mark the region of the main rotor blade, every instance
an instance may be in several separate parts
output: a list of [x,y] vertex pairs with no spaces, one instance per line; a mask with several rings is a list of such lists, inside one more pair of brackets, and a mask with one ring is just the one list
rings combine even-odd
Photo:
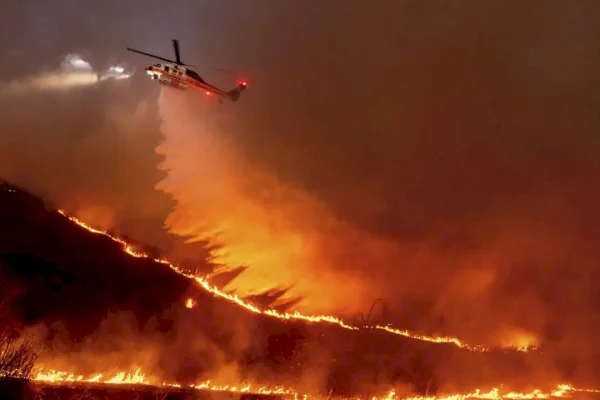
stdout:
[[174,39],[172,41],[176,59],[177,60],[176,63],[180,65],[183,65],[182,61],[181,63],[179,48],[178,40]]
[[212,70],[224,73],[230,74],[234,74],[234,72],[233,70],[220,68],[211,67]]
[[148,53],[143,52],[138,50],[127,47],[127,50],[138,53],[144,55],[161,60],[168,62],[174,63],[178,63],[177,62],[169,59],[164,58]]
[[[214,67],[202,67],[200,64],[200,67],[204,70],[211,70],[217,72],[234,75],[235,73],[233,70],[220,68]],[[197,64],[183,64],[183,65],[191,67],[199,67],[199,65]]]

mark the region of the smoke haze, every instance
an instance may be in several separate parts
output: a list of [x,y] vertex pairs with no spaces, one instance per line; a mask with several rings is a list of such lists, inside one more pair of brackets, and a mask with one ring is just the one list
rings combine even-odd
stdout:
[[[36,28],[22,38],[22,48],[57,48],[42,62],[47,65],[82,47],[103,61],[123,52],[127,45],[168,56],[171,36],[181,40],[183,62],[203,61],[197,72],[221,87],[233,86],[234,78],[213,75],[205,65],[232,67],[251,83],[237,104],[220,106],[176,93],[162,92],[141,76],[103,86],[20,98],[3,96],[0,144],[0,175],[44,194],[91,223],[120,230],[167,248],[184,239],[216,241],[222,245],[213,256],[232,267],[247,264],[251,267],[230,285],[244,293],[291,286],[288,296],[302,298],[298,307],[306,311],[366,312],[374,298],[385,298],[393,312],[390,321],[407,328],[444,333],[490,344],[550,344],[561,354],[588,356],[595,345],[600,301],[597,292],[600,213],[598,208],[600,105],[600,14],[597,2],[494,2],[466,1],[460,3],[403,1],[383,3],[329,1],[247,2],[231,8],[218,2],[183,2],[169,16],[135,1],[122,10],[119,2],[107,2],[101,10],[73,8],[80,31],[65,25],[44,37],[39,12],[28,8],[16,16]],[[45,11],[54,22],[66,20],[66,2]],[[141,67],[150,61],[131,56],[130,61]],[[104,29],[114,16],[113,30]]]

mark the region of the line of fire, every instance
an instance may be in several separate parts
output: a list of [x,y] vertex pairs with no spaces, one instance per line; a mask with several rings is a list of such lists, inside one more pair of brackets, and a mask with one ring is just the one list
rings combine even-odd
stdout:
[[[186,272],[166,260],[150,256],[140,247],[56,209],[17,187],[3,182],[0,193],[2,206],[2,318],[5,328],[2,333],[6,346],[0,354],[4,382],[14,391],[31,395],[42,393],[58,395],[80,390],[102,396],[115,390],[151,395],[200,396],[207,392],[245,397],[316,398],[323,397],[401,399],[530,399],[593,395],[597,390],[583,385],[585,377],[574,383],[544,378],[546,358],[542,348],[493,348],[464,342],[458,338],[426,335],[368,321],[344,321],[333,316],[315,316],[263,307],[220,289],[204,277]],[[449,365],[459,376],[472,374],[473,367],[479,371],[479,379],[453,380],[436,375],[440,365]],[[204,363],[222,368],[217,374]],[[456,387],[454,394],[442,388]],[[27,332],[27,336],[15,335],[16,331]],[[504,386],[498,377],[512,385]]]

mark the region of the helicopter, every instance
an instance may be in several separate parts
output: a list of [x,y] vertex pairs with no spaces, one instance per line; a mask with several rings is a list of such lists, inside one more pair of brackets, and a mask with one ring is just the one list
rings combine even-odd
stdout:
[[159,84],[166,85],[179,90],[184,90],[191,88],[203,90],[208,95],[217,95],[221,103],[222,97],[234,102],[238,100],[242,91],[246,89],[247,85],[246,81],[238,81],[238,86],[234,89],[227,91],[222,90],[210,84],[200,77],[198,73],[188,68],[189,65],[181,62],[178,40],[174,39],[172,41],[175,57],[175,61],[144,52],[128,47],[127,50],[167,62],[165,63],[160,63],[149,66],[145,68],[146,73],[150,76],[152,80],[156,80]]

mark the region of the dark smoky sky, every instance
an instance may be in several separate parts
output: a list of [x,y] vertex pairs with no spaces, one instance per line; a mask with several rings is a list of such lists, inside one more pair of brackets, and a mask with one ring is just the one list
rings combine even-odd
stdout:
[[[249,80],[250,88],[237,104],[224,106],[236,111],[228,130],[250,159],[321,198],[338,216],[365,230],[412,245],[415,259],[420,251],[435,253],[427,263],[383,271],[381,290],[410,324],[426,317],[441,317],[427,327],[461,332],[461,325],[476,326],[473,315],[487,322],[500,318],[558,341],[574,330],[593,332],[600,324],[598,318],[584,318],[600,308],[597,291],[600,221],[598,180],[600,176],[600,4],[596,1],[432,1],[268,0],[151,2],[138,0],[91,2],[58,0],[51,2],[11,1],[3,7],[5,18],[0,42],[4,55],[0,75],[5,83],[56,67],[67,52],[78,52],[100,67],[117,60],[141,69],[152,60],[125,52],[126,45],[170,57],[170,38],[180,38],[183,61],[194,65],[207,80],[226,88],[237,76]],[[154,149],[160,141],[155,99],[158,88],[139,74],[130,80],[58,93],[2,98],[1,174],[73,208],[88,204],[109,209],[113,219],[132,233],[157,242],[168,240],[160,228],[173,203],[153,187],[162,179]],[[428,272],[432,284],[423,283],[408,294],[394,291],[395,283],[423,273]],[[476,294],[466,293],[458,283],[473,280],[484,289]],[[210,67],[233,69],[236,76],[219,74]]]

